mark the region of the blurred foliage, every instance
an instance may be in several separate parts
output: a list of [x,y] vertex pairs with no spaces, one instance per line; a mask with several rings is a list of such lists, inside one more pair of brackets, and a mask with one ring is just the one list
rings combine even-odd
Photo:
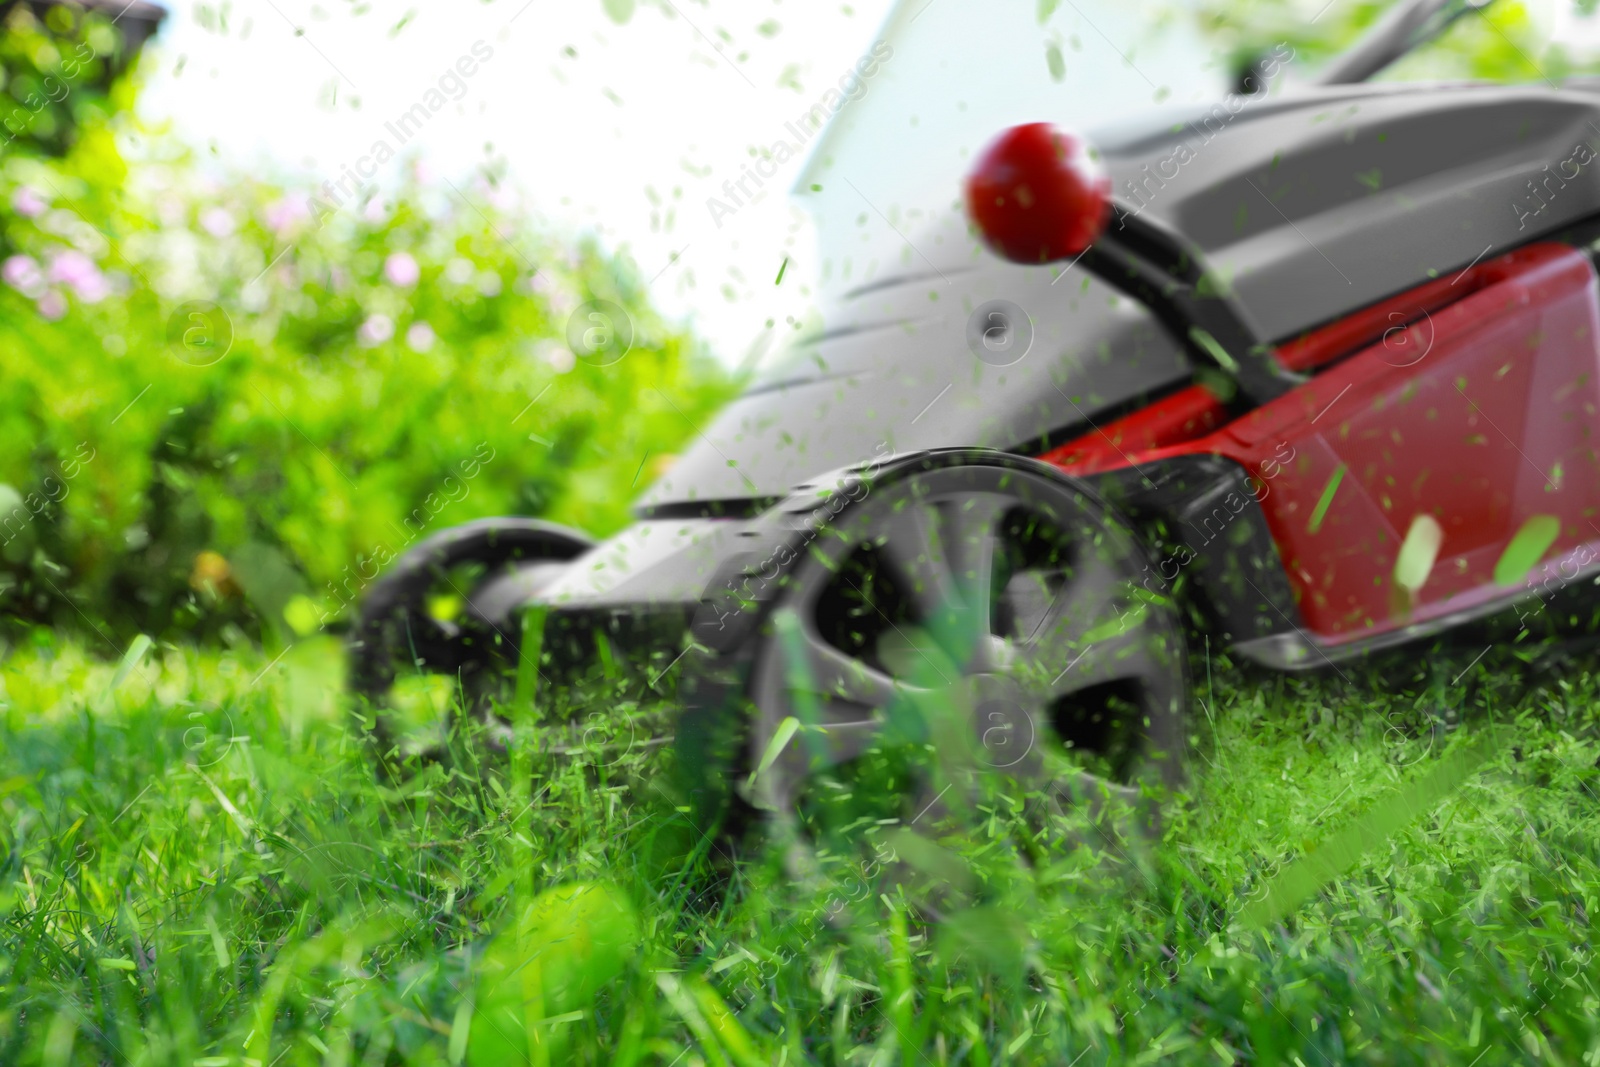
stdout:
[[[536,234],[492,169],[471,182],[438,180],[397,159],[387,169],[407,176],[393,191],[291,190],[248,176],[210,177],[188,152],[124,114],[80,113],[75,143],[61,160],[7,151],[0,161],[0,617],[30,621],[242,639],[284,627],[283,608],[301,632],[342,614],[387,561],[422,537],[471,518],[500,514],[539,515],[605,535],[626,522],[628,501],[731,390],[723,371],[650,310],[630,266],[583,242],[569,246]],[[608,367],[576,360],[565,341],[569,317],[591,298],[615,302],[631,317],[632,350]]]
[[[1467,12],[1438,39],[1397,62],[1374,80],[1397,81],[1470,79],[1509,82],[1557,81],[1570,74],[1600,72],[1600,57],[1552,36],[1552,22],[1558,8],[1568,8],[1583,20],[1593,20],[1595,0],[1497,0],[1480,11]],[[1311,71],[1352,44],[1395,6],[1392,0],[1359,0],[1355,3],[1320,0],[1202,0],[1196,10],[1201,30],[1229,54],[1231,68],[1240,72],[1281,42],[1290,45],[1303,71]]]
[[109,16],[63,4],[53,5],[40,13],[20,2],[0,11],[0,108],[0,136],[4,152],[61,155],[72,145],[78,127],[128,103],[131,89],[125,82],[112,83],[112,76],[123,64],[123,43]]

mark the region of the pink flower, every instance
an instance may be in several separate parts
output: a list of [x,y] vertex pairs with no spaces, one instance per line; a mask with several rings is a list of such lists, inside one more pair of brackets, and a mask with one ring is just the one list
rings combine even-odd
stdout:
[[75,250],[68,249],[55,252],[51,257],[47,273],[48,279],[52,282],[64,282],[75,286],[85,279],[100,273],[91,259],[82,253]]
[[516,191],[505,183],[497,186],[490,186],[484,194],[485,199],[500,212],[509,214],[514,212],[520,205],[520,199]]
[[435,331],[427,322],[419,321],[412,324],[406,332],[406,344],[416,352],[425,352],[431,349],[436,339]]
[[162,195],[156,202],[157,215],[162,225],[169,227],[176,227],[185,223],[187,216],[187,207],[185,203],[180,197],[172,195]]
[[574,354],[565,346],[555,342],[548,342],[540,347],[539,353],[546,363],[558,374],[563,374],[571,370],[577,362]]
[[305,196],[299,194],[281,198],[269,205],[265,210],[265,220],[268,228],[281,237],[297,227],[311,216]]
[[42,293],[44,286],[44,277],[38,263],[30,256],[23,254],[16,254],[7,258],[0,267],[0,277],[6,284],[30,297],[36,297]]
[[414,257],[408,253],[402,251],[390,254],[385,261],[384,273],[389,282],[397,287],[408,288],[416,284],[420,277],[420,268]]
[[358,330],[358,342],[364,347],[374,347],[387,341],[393,337],[394,331],[394,323],[388,316],[380,313],[375,313],[367,318]]
[[82,253],[74,250],[66,250],[57,253],[52,257],[47,272],[49,282],[67,284],[85,303],[97,303],[110,294],[110,286],[103,274],[92,260]]
[[37,301],[37,309],[40,315],[50,321],[56,321],[64,317],[67,311],[67,304],[65,299],[58,291],[48,290]]
[[208,209],[202,213],[199,220],[203,229],[214,237],[219,238],[225,238],[231,235],[235,230],[235,221],[232,215],[225,209],[218,205]]
[[19,186],[13,195],[12,204],[13,210],[20,216],[30,218],[36,217],[48,209],[48,203],[34,190],[27,186]]

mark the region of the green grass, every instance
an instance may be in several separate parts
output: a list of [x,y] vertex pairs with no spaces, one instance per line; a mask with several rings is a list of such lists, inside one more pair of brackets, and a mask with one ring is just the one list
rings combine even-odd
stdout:
[[1161,840],[1120,852],[1063,846],[1050,863],[1022,868],[980,833],[961,855],[981,887],[939,924],[924,924],[892,900],[834,885],[794,886],[759,834],[743,838],[739,864],[718,860],[735,843],[698,838],[669,792],[671,750],[634,746],[555,755],[549,727],[527,729],[511,758],[382,785],[343,722],[332,642],[301,643],[282,658],[159,646],[123,677],[78,645],[42,638],[0,664],[0,1064],[280,1064],[590,1063],[635,1064],[1368,1063],[1600,1063],[1600,1003],[1589,916],[1600,906],[1600,784],[1596,673],[1581,658],[1541,675],[1500,647],[1467,670],[1476,648],[1310,678],[1254,677],[1213,659],[1190,795],[1168,804]]

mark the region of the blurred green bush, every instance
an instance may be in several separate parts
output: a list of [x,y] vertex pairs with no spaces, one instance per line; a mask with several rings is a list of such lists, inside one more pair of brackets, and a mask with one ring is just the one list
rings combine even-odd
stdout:
[[[728,375],[650,310],[632,267],[584,242],[570,247],[538,234],[492,169],[471,182],[430,181],[420,167],[396,159],[385,169],[404,178],[380,193],[285,189],[254,177],[210,178],[189,153],[122,112],[81,113],[72,146],[59,160],[6,148],[0,166],[0,626],[61,625],[238,640],[312,629],[341,613],[387,559],[425,535],[470,518],[499,514],[538,515],[604,535],[625,523],[627,503],[733,388]],[[576,360],[566,340],[569,319],[596,298],[620,304],[631,322],[632,346],[618,362]]]
[[60,156],[70,148],[82,123],[128,105],[132,88],[127,80],[116,77],[127,68],[134,48],[124,41],[121,30],[139,23],[135,39],[151,29],[141,10],[117,27],[120,17],[104,11],[85,11],[76,4],[36,5],[12,3],[0,10],[0,141],[0,150]]

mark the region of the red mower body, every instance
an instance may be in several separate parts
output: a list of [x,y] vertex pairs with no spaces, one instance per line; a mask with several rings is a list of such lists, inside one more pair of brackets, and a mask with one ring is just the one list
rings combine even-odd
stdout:
[[[1425,285],[1305,335],[1275,352],[1285,368],[1321,372],[1288,394],[1230,421],[1220,400],[1205,385],[1192,386],[1041,456],[1069,474],[1088,475],[1196,453],[1226,457],[1249,471],[1254,499],[1265,515],[1308,632],[1332,646],[1474,611],[1547,577],[1531,566],[1543,559],[1568,580],[1600,558],[1600,453],[1600,289],[1588,255],[1564,245],[1537,244]],[[1421,516],[1438,524],[1440,539],[1420,583],[1396,584],[1401,546]],[[1216,515],[1215,536],[1246,503],[1235,498]]]

